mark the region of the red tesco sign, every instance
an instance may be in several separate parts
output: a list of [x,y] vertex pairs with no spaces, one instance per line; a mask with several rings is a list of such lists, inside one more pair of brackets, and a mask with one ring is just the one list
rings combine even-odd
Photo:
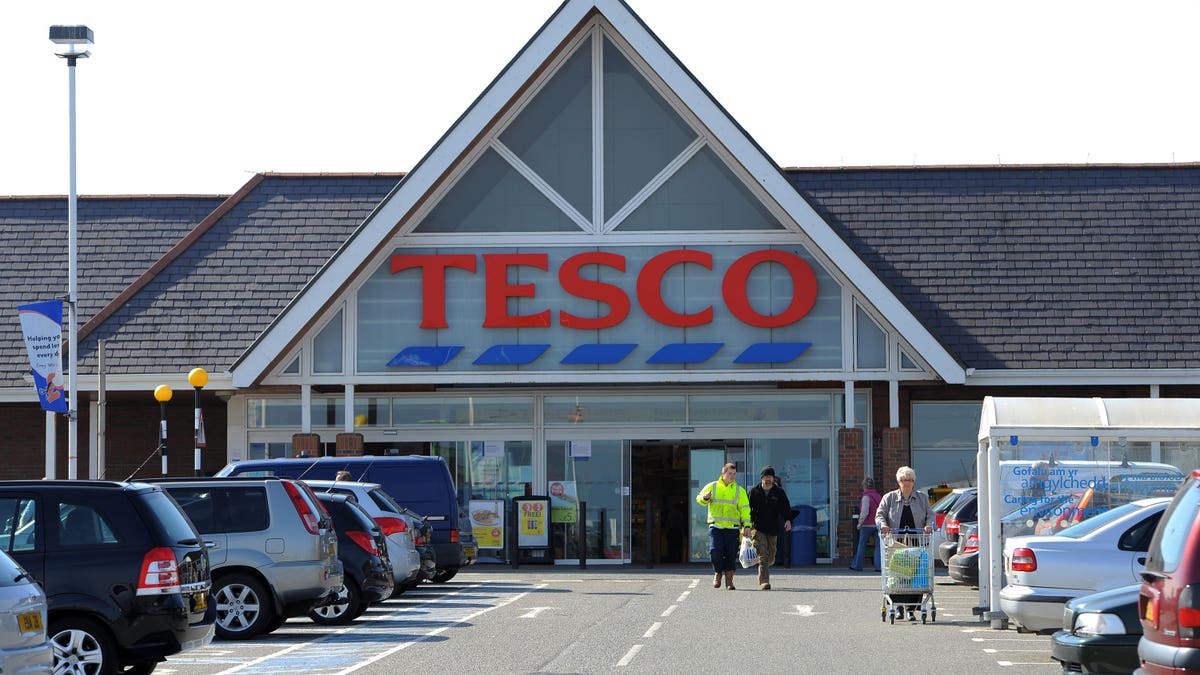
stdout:
[[[729,265],[722,278],[721,293],[725,305],[732,315],[745,324],[763,328],[777,328],[795,323],[810,312],[817,300],[817,279],[810,265],[797,255],[783,250],[765,249],[744,254]],[[584,330],[611,328],[623,322],[631,311],[631,300],[623,289],[613,284],[584,278],[580,271],[589,264],[606,267],[625,273],[626,257],[613,252],[593,251],[576,254],[566,259],[557,270],[559,283],[565,292],[578,298],[602,302],[608,306],[608,312],[599,317],[581,317],[562,310],[557,314],[561,326]],[[485,287],[485,315],[482,328],[550,327],[552,315],[550,308],[531,314],[513,315],[508,313],[507,300],[512,297],[536,298],[536,288],[534,283],[515,284],[508,282],[510,269],[523,266],[549,271],[549,256],[545,253],[485,253],[480,256],[483,260]],[[662,281],[668,270],[677,265],[690,264],[713,270],[713,258],[710,253],[693,249],[676,249],[657,254],[646,262],[636,277],[636,293],[639,306],[654,321],[667,326],[690,327],[712,323],[713,306],[692,313],[679,313],[669,307],[661,292]],[[391,274],[416,268],[421,270],[423,307],[420,328],[432,329],[447,328],[445,305],[445,283],[448,270],[457,269],[476,274],[478,257],[473,254],[393,254],[390,259]],[[776,315],[761,314],[750,305],[747,289],[749,275],[757,265],[777,262],[792,278],[793,296],[787,308]]]

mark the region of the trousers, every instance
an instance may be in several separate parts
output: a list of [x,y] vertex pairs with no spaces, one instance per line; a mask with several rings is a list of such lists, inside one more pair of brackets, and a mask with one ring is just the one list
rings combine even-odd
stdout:
[[867,543],[874,539],[874,567],[876,571],[881,571],[881,542],[878,533],[878,528],[874,525],[865,525],[860,528],[860,533],[856,551],[850,567],[856,569],[861,569],[863,566]]
[[760,585],[771,582],[769,568],[774,565],[776,559],[778,535],[764,533],[757,530],[752,530],[752,535],[754,542],[755,548],[759,556],[758,575],[758,581]]
[[714,573],[720,573],[735,570],[738,563],[739,530],[734,528],[725,528],[709,527],[710,541],[710,558]]

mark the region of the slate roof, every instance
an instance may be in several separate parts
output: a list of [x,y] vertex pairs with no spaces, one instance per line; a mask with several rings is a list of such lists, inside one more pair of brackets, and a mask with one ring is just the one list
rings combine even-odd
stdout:
[[[1127,166],[786,169],[786,177],[881,279],[965,366],[980,369],[1200,368],[1200,165]],[[182,372],[199,365],[217,373],[227,370],[398,183],[403,174],[311,175],[265,174],[230,199],[165,197],[79,199],[81,325],[125,291],[80,342],[81,372],[94,372],[96,339],[109,338],[107,364],[110,374]],[[28,366],[14,306],[66,292],[65,198],[0,198],[0,293],[13,309],[11,320],[0,324],[0,387],[23,386]],[[46,239],[53,227],[63,230],[63,237]],[[163,268],[141,277],[157,260]]]
[[189,244],[158,274],[153,276],[80,342],[81,372],[96,372],[96,339],[109,339],[105,365],[110,373],[185,372],[196,366],[223,373],[259,335],[400,180],[403,174],[313,175],[264,174],[257,177],[228,206],[228,210],[208,218]]
[[[224,197],[83,197],[78,200],[77,225],[77,266],[78,326],[88,320],[223,201]],[[66,297],[68,289],[68,206],[66,197],[0,197],[0,303],[8,313],[7,320],[0,320],[0,387],[29,386],[23,379],[30,367],[16,310],[17,305]]]
[[979,369],[1179,369],[1200,367],[1200,165],[1129,165],[1125,166],[992,167],[819,170],[787,169],[788,179],[939,340],[967,367]]

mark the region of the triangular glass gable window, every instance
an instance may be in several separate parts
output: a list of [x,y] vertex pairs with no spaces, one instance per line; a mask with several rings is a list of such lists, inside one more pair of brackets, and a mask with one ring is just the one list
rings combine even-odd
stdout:
[[552,203],[493,149],[489,149],[447,194],[422,222],[417,231],[425,233],[486,232],[496,233],[517,232],[579,231],[579,227],[561,210]]
[[296,356],[287,367],[280,371],[281,374],[295,375],[300,373],[300,357]]
[[607,38],[604,42],[604,167],[605,221],[610,218],[694,141],[698,136]]
[[544,82],[491,137],[485,140],[487,147],[414,229],[421,234],[640,231],[683,230],[767,231],[785,229],[708,145],[708,137],[671,103],[632,57],[619,46],[623,43],[603,19],[597,18]]

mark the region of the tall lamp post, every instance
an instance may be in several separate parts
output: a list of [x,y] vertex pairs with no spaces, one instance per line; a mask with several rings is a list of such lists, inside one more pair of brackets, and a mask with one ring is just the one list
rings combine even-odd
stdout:
[[160,417],[159,444],[158,448],[161,462],[161,473],[162,477],[168,477],[167,432],[166,404],[171,400],[173,392],[171,388],[167,385],[163,384],[156,387],[154,391],[154,398],[160,403]]
[[69,355],[68,386],[68,479],[77,479],[78,450],[77,365],[77,318],[76,314],[77,288],[76,260],[77,256],[76,234],[77,224],[76,157],[75,93],[75,68],[77,60],[90,56],[88,51],[76,51],[76,46],[93,44],[94,32],[85,25],[67,26],[50,26],[49,37],[54,44],[67,45],[68,51],[56,55],[67,60],[69,79],[69,133],[68,274],[68,343]]
[[200,402],[201,390],[208,381],[208,373],[202,368],[197,367],[191,370],[188,375],[188,382],[193,386],[195,394],[194,399],[194,439],[195,443],[194,468],[194,475],[198,477],[202,476],[201,463],[201,411]]

